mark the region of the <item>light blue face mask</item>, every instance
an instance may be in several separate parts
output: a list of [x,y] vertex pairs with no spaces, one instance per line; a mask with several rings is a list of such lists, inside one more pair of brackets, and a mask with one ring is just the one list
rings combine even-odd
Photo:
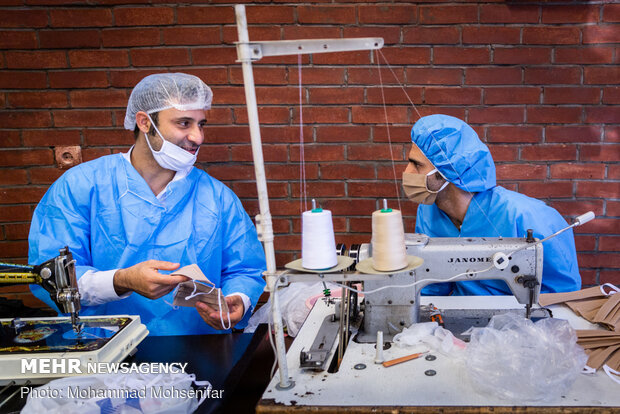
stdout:
[[162,135],[153,121],[151,117],[147,114],[148,117],[155,130],[163,142],[161,149],[158,151],[154,151],[145,132],[145,138],[155,160],[162,168],[175,171],[184,171],[192,167],[196,161],[199,148],[194,155],[193,154],[174,144],[166,140]]

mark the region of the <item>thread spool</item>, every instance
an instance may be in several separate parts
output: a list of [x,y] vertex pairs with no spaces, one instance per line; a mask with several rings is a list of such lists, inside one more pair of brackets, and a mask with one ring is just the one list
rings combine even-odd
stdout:
[[400,211],[387,208],[387,204],[384,199],[384,208],[373,212],[372,217],[372,260],[373,268],[379,271],[392,271],[405,268],[408,264],[407,260],[402,215]]
[[313,199],[313,209],[302,213],[302,267],[315,270],[322,269],[327,269],[336,266],[338,262],[337,258],[335,241],[331,211],[317,208]]

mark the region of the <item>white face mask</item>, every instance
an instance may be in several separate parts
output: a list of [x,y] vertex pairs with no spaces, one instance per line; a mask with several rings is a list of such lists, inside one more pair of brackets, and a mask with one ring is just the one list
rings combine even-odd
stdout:
[[146,133],[145,134],[146,140],[155,160],[162,168],[177,171],[183,171],[189,169],[196,161],[199,148],[194,155],[193,154],[174,144],[166,140],[162,135],[149,115],[147,114],[148,117],[155,130],[163,142],[161,149],[158,151],[154,151]]

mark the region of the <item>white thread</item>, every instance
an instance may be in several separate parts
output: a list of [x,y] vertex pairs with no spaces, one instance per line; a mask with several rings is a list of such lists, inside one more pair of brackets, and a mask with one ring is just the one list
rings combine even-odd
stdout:
[[[604,296],[609,296],[620,292],[620,289],[619,289],[614,285],[610,283],[606,283],[602,285],[601,284],[600,289]],[[611,289],[609,293],[606,293],[604,289],[604,287],[608,287]]]
[[302,215],[302,266],[307,269],[325,269],[333,267],[337,265],[337,257],[331,210],[323,210],[318,212],[310,211],[305,211]]
[[372,248],[372,264],[375,269],[381,271],[389,271],[401,269],[407,266],[407,259],[402,218],[401,212],[398,210],[385,211],[381,210],[377,210],[372,213],[372,236],[371,240]]
[[[299,109],[300,149],[300,213],[307,209],[307,193],[306,182],[305,159],[304,147],[303,124],[303,116],[302,83],[301,55],[297,55],[298,57],[299,104]],[[302,198],[303,200],[303,207],[302,204]]]
[[[231,328],[230,313],[228,309],[227,315],[228,319],[228,326],[225,325],[221,308],[221,299],[222,295],[221,291],[218,291],[218,302],[219,314],[222,327],[226,330]],[[193,291],[189,295],[185,297],[186,302],[191,299],[200,295],[207,295],[211,293],[216,288],[214,284],[209,292],[200,292],[196,293],[197,288],[196,284],[196,280],[191,280],[193,287]]]
[[[377,52],[380,53],[383,59],[408,99],[420,120],[422,116],[402,85],[395,74],[386,58],[381,51],[377,49]],[[457,176],[461,177],[458,172],[450,160],[441,147],[437,144],[437,140],[434,134],[430,129],[426,128],[426,129],[433,140],[450,166]],[[472,199],[489,223],[493,228],[496,232],[497,236],[502,237],[501,233],[486,214],[482,207],[478,202],[475,197],[472,196]],[[471,168],[476,172],[483,182],[484,178],[477,169]],[[468,189],[467,185],[463,182],[463,186],[466,191],[473,194],[473,192]],[[472,167],[470,164],[470,168]]]
[[610,367],[606,364],[603,367],[604,372],[615,382],[619,384],[620,384],[620,371],[618,371]]

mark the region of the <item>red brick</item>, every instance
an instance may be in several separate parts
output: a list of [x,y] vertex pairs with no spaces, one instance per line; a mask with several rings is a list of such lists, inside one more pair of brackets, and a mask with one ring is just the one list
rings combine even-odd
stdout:
[[455,44],[459,42],[460,38],[460,33],[458,27],[419,27],[405,27],[403,33],[403,44],[426,44],[424,45],[432,44]]
[[583,267],[590,267],[603,268],[610,267],[610,265],[616,263],[620,263],[620,254],[602,253],[599,252],[595,254],[588,254],[582,253],[579,257],[579,265]]
[[506,67],[494,67],[492,68],[467,68],[465,71],[465,84],[470,85],[514,84],[520,84],[522,81],[522,72],[520,68]]
[[41,91],[43,92],[30,92],[8,93],[8,99],[9,105],[13,108],[58,108],[67,107],[67,96],[66,92]]
[[94,129],[90,128],[84,131],[84,142],[86,146],[104,146],[133,145],[135,141],[133,134],[127,130],[107,129]]
[[518,158],[518,149],[516,146],[500,145],[488,145],[489,149],[492,155],[492,157],[495,162],[512,161],[516,161]]
[[[271,164],[266,166],[266,175],[268,179],[273,180],[295,180],[299,179],[299,165],[275,165]],[[306,164],[305,169],[306,179],[310,180],[318,178],[318,164],[311,163]]]
[[[258,116],[261,124],[288,124],[290,120],[289,108],[285,107],[258,107]],[[246,108],[242,107],[243,108],[235,108],[235,123],[240,124],[248,124],[248,120]],[[221,124],[227,122],[216,122]],[[210,117],[208,121],[212,121]]]
[[24,130],[23,135],[24,147],[44,147],[51,146],[74,145],[80,145],[80,132],[77,130],[64,130],[53,129],[49,130]]
[[7,258],[22,256],[28,251],[28,245],[27,241],[17,241],[15,242],[3,242],[0,246],[0,257]]
[[587,26],[582,29],[583,44],[600,43],[618,43],[618,30],[616,25],[597,25],[595,26]]
[[[367,124],[368,123],[386,123],[386,115],[383,107],[353,106],[351,113],[353,123]],[[387,111],[387,120],[390,124],[397,123],[409,123],[408,108],[404,107],[391,107],[389,111]]]
[[97,27],[112,26],[113,22],[111,10],[103,8],[74,8],[70,9],[53,9],[49,10],[51,26],[56,27]]
[[362,218],[350,218],[349,222],[350,232],[361,232],[370,233],[372,228],[372,221],[371,217],[366,217]]
[[355,8],[343,6],[297,6],[298,23],[303,24],[347,24],[356,23]]
[[309,100],[310,104],[332,104],[361,103],[364,99],[364,88],[346,87],[342,87],[338,88],[309,88],[310,96]]
[[601,127],[591,126],[547,126],[545,136],[547,142],[597,142],[601,140]]
[[620,22],[620,5],[616,4],[607,4],[603,6],[603,16],[602,21],[605,22]]
[[326,180],[334,179],[338,180],[371,179],[375,179],[375,170],[373,164],[364,164],[357,163],[353,164],[320,164],[320,173],[321,179]]
[[[311,144],[304,146],[304,156],[305,162],[312,162],[317,161],[321,162],[334,161],[339,161],[344,160],[344,145]],[[300,159],[299,146],[291,145],[290,150],[290,155],[291,161],[298,162]]]
[[248,24],[256,23],[260,24],[273,23],[295,23],[295,11],[294,7],[280,5],[252,6],[246,7],[246,13]]
[[110,112],[99,110],[69,110],[65,111],[54,111],[54,125],[57,127],[72,127],[95,126],[110,126],[112,121]]
[[[265,26],[267,27],[259,26],[260,27],[252,26],[248,27],[249,38],[253,41],[264,40],[280,40],[281,36],[281,30],[280,26],[277,25],[273,26]],[[236,26],[226,26],[222,28],[222,38],[223,43],[230,44],[238,40],[238,35]]]
[[116,28],[112,29],[104,29],[102,32],[103,46],[106,47],[141,46],[152,46],[161,44],[159,29],[155,28]]
[[393,196],[395,193],[395,188],[394,183],[361,182],[348,182],[348,196],[357,198],[358,197],[364,198],[373,197],[382,198],[391,195]]
[[45,72],[15,71],[0,71],[0,88],[5,89],[38,89],[45,88],[47,81]]
[[[306,182],[306,193],[312,197],[345,197],[345,189],[344,182]],[[294,195],[300,194],[300,189],[301,185],[297,182],[291,184],[291,193]]]
[[[597,248],[595,246],[596,244],[596,237],[592,236],[575,236],[575,243],[577,252],[593,251]],[[552,207],[553,207],[559,210],[556,206],[556,203],[551,203]],[[568,203],[570,202],[565,202]],[[579,210],[582,211],[584,210]]]
[[496,166],[497,176],[498,180],[542,180],[546,178],[547,172],[547,167],[544,165],[520,164],[500,164]]
[[348,84],[360,84],[375,85],[381,82],[383,85],[390,84],[399,84],[404,83],[403,68],[394,68],[394,73],[387,68],[382,68],[380,73],[377,67],[367,68],[359,68],[353,67],[348,69]]
[[[319,65],[366,65],[375,64],[370,57],[374,55],[374,51],[354,51],[352,52],[328,53],[316,54],[312,55],[313,63]],[[297,63],[296,58],[294,63]]]
[[198,157],[198,162],[202,163],[205,162],[226,162],[230,160],[229,151],[229,147],[226,145],[219,145],[207,144],[202,146],[199,152]]
[[487,107],[483,108],[469,108],[469,115],[468,119],[469,123],[477,124],[488,123],[522,123],[524,120],[524,112],[523,108],[517,107]]
[[576,47],[558,48],[555,50],[554,63],[588,64],[588,65],[595,64],[599,64],[612,63],[613,53],[613,48],[609,47],[596,47],[593,46],[589,47]]
[[[304,124],[329,123],[349,123],[349,109],[344,107],[327,107],[323,106],[321,107],[303,107],[303,118]],[[293,119],[298,120],[299,118],[299,109],[295,108],[293,111]]]
[[620,179],[620,164],[611,164],[608,171],[607,178],[612,179]]
[[550,166],[550,176],[554,179],[605,179],[605,164],[591,164],[569,163],[557,163]]
[[6,238],[8,240],[26,240],[28,237],[29,228],[29,224],[23,223],[17,223],[15,224],[8,224],[4,225]]
[[557,6],[553,5],[544,5],[542,8],[542,23],[556,23],[560,24],[575,23],[584,23],[588,22],[597,23],[600,11],[600,6],[596,4],[591,5],[580,5],[576,6],[566,5]]
[[617,123],[620,119],[620,107],[616,106],[602,106],[598,107],[585,107],[585,123]]
[[520,38],[520,28],[514,27],[500,27],[492,26],[494,27],[482,26],[463,27],[463,44],[517,44],[521,43]]
[[537,145],[533,146],[528,146],[521,149],[521,160],[540,161],[569,161],[576,160],[577,154],[577,147],[574,145]]
[[464,107],[444,106],[424,106],[418,105],[413,109],[411,117],[411,123],[413,124],[422,117],[435,114],[442,114],[452,116],[461,119],[466,119],[465,109]]
[[[280,67],[257,67],[253,68],[255,85],[286,85],[288,82],[286,68]],[[243,84],[243,77],[241,68],[230,68],[230,82],[233,84]]]
[[[275,145],[263,145],[262,147],[263,157],[266,162],[285,162],[289,160],[288,155],[289,151],[287,145]],[[231,147],[231,161],[253,162],[253,157],[252,151],[250,145],[235,145]]]
[[617,162],[620,158],[620,144],[601,144],[597,145],[580,145],[580,160],[585,161],[606,161]]
[[[241,198],[250,198],[257,199],[257,193],[256,184],[254,183],[232,182],[232,189],[237,196]],[[270,198],[285,198],[289,196],[288,189],[288,183],[274,182],[269,182],[267,185],[267,190]],[[288,226],[283,228],[282,224],[286,220],[274,220],[273,225],[275,233],[288,233]],[[279,228],[279,231],[275,230]]]
[[596,219],[589,222],[582,226],[574,228],[574,232],[582,234],[584,233],[595,234],[618,234],[618,228],[620,224],[620,220],[617,219],[596,217]]
[[613,126],[607,126],[609,125],[605,126],[604,141],[609,142],[620,142],[620,128]]
[[601,84],[606,86],[610,84],[620,84],[620,68],[616,66],[612,67],[584,67],[584,84]]
[[[118,70],[110,70],[110,85],[114,87],[121,87],[132,88],[141,80],[145,77],[152,74],[166,72],[161,70],[137,69],[122,69]],[[227,76],[225,72],[225,76]]]
[[420,6],[419,9],[420,14],[419,21],[420,24],[447,24],[470,23],[476,23],[478,20],[478,13],[477,6],[473,5],[432,5],[430,6]]
[[354,200],[338,199],[333,200],[325,200],[322,208],[331,210],[333,215],[353,216],[358,215],[366,216],[371,215],[374,210],[376,210],[376,203],[374,199],[368,200],[358,199]]
[[38,187],[26,186],[28,187],[4,187],[0,188],[0,204],[11,204],[34,203],[38,203],[47,189]]
[[190,64],[190,58],[187,49],[183,48],[150,48],[148,49],[135,49],[131,51],[131,59],[134,66],[182,66]]
[[[194,69],[186,68],[183,69],[183,73],[186,73],[194,75],[200,78],[209,85],[222,84],[229,84],[227,74],[226,68],[198,68]],[[213,103],[216,104],[216,102]]]
[[36,34],[34,31],[10,31],[0,30],[0,49],[33,49],[37,47],[37,43]]
[[[283,26],[283,34],[282,38],[286,40],[309,39],[314,39],[337,38],[341,37],[340,27],[330,26]],[[251,35],[249,39],[252,39]]]
[[[318,68],[315,67],[311,68],[302,68],[302,86],[318,84],[322,86],[331,84],[342,85],[344,81],[345,68]],[[288,69],[288,80],[291,85],[299,85],[299,74],[297,68],[291,68]]]
[[157,7],[149,6],[151,7],[119,8],[114,10],[115,24],[118,26],[136,26],[134,25],[145,26],[168,25],[174,23],[174,9],[167,7]]
[[417,18],[417,8],[413,5],[382,5],[378,6],[374,5],[366,6],[363,5],[358,8],[360,24],[400,24],[415,23]]
[[[421,65],[430,63],[431,50],[430,47],[387,47],[380,51],[381,57],[382,62],[388,61],[390,65]],[[437,47],[434,52],[437,53]]]
[[383,104],[384,102],[387,104],[409,104],[411,103],[420,104],[424,101],[422,99],[423,87],[406,87],[400,86],[398,87],[370,87],[366,88],[366,102],[370,104]]
[[106,71],[63,71],[59,72],[49,72],[49,82],[51,88],[84,88],[105,87],[109,86]]
[[595,182],[591,181],[587,182],[583,181],[577,181],[577,189],[576,196],[579,197],[611,198],[617,198],[620,193],[620,182]]
[[568,104],[570,103],[595,104],[600,102],[601,93],[599,88],[562,87],[546,87],[544,90],[544,95],[543,99],[545,104]]
[[7,64],[7,68],[63,68],[67,67],[67,61],[65,52],[57,51],[52,51],[20,52],[14,51],[16,52],[5,52],[5,56]]
[[96,159],[101,157],[107,155],[111,154],[111,149],[107,148],[85,148],[82,152],[83,163],[84,162]]
[[235,24],[235,18],[234,9],[229,6],[218,6],[208,5],[206,6],[201,6],[177,7],[177,24],[183,25],[188,24]]
[[603,88],[603,101],[601,101],[605,104],[620,104],[620,87],[605,87],[607,88]]
[[490,53],[488,47],[435,47],[433,54],[433,64],[456,64],[460,65],[465,64],[488,64],[490,61]]
[[582,111],[582,107],[556,107],[534,106],[529,106],[527,109],[527,123],[578,123],[581,121]]
[[84,48],[98,48],[101,44],[100,35],[98,30],[43,30],[39,32],[39,37],[40,47],[47,49],[59,48],[63,49]]
[[551,62],[551,49],[547,47],[512,47],[508,48],[500,47],[496,47],[494,50],[493,63],[498,64],[514,64],[518,65],[533,64],[547,64]]
[[543,182],[523,182],[519,183],[519,192],[535,198],[573,198],[573,186],[572,182],[559,181]]
[[600,273],[600,284],[609,283],[615,284],[616,286],[620,284],[620,271],[601,270]]
[[0,27],[7,28],[30,28],[43,27],[47,26],[48,22],[47,14],[46,10],[38,10],[34,9],[24,10],[17,10],[5,9],[0,16]]
[[21,220],[31,220],[32,214],[30,209],[22,205],[18,206],[0,206],[0,222],[9,222]]
[[84,90],[72,91],[70,92],[71,106],[75,108],[87,108],[110,107],[126,107],[128,101],[129,95],[127,91],[106,89],[107,90]]
[[352,126],[320,126],[316,128],[316,138],[317,142],[369,142],[371,129],[369,126],[350,125]]
[[217,44],[221,43],[220,27],[176,27],[174,28],[169,28],[164,30],[163,34],[164,44],[167,45],[194,45]]
[[[616,236],[601,236],[599,239],[599,251],[611,251],[616,252],[620,251],[620,237]],[[620,223],[619,226],[620,228]]]
[[606,202],[607,206],[607,215],[610,216],[620,216],[620,202],[616,201],[612,201],[610,200]]
[[512,4],[492,5],[480,5],[480,23],[537,23],[539,18],[539,5],[517,5],[510,3]]
[[21,147],[20,131],[12,130],[0,130],[0,147],[8,148],[13,147]]
[[[28,184],[28,178],[26,170],[21,168],[19,169],[0,169],[0,181],[1,185],[19,185]],[[3,157],[3,152],[0,150],[0,157]],[[23,165],[19,165],[20,168]]]
[[[215,48],[197,48],[191,49],[192,59],[194,65],[210,65],[225,64],[236,65],[235,61],[237,57],[235,48],[221,47]],[[144,61],[145,65],[148,65],[148,61]],[[184,51],[184,49],[176,49],[180,51]]]
[[211,164],[207,166],[207,172],[214,177],[221,180],[243,180],[254,179],[254,170],[253,166],[249,165],[215,165]]
[[29,172],[30,174],[30,180],[32,184],[45,184],[49,185],[56,181],[65,171],[58,168],[55,166],[53,167],[30,168]]
[[4,128],[20,128],[29,127],[33,128],[40,127],[46,127],[51,126],[51,119],[48,111],[16,111],[4,111],[0,112],[0,125]]
[[523,30],[522,40],[524,44],[532,45],[541,44],[561,45],[562,44],[578,44],[580,41],[580,30],[575,27],[554,27],[545,26],[541,27],[525,27]]
[[436,84],[439,85],[459,85],[462,83],[463,75],[462,69],[434,68],[430,69],[422,68],[406,68],[407,84],[424,85]]
[[[410,133],[411,129],[411,125],[401,126],[397,126],[382,124],[384,125],[377,125],[373,126],[373,142],[378,143],[385,143],[389,142],[396,143],[404,143],[408,145],[411,143]],[[388,140],[388,125],[390,136]],[[417,118],[417,114],[413,115]]]
[[540,102],[541,88],[537,87],[493,87],[484,89],[484,103],[489,105],[502,104],[536,104]]
[[349,144],[347,151],[347,160],[360,161],[360,160],[367,161],[388,160],[393,159],[401,161],[402,148],[397,145],[393,145],[391,149],[389,144],[369,144],[357,145]]
[[445,104],[468,105],[481,105],[481,88],[456,87],[436,88],[426,87],[424,94],[424,103],[429,104]]
[[121,67],[128,66],[129,62],[127,52],[122,50],[78,50],[76,51],[69,51],[69,59],[71,67],[75,68],[94,67]]
[[[343,37],[346,38],[373,37],[380,37],[384,39],[384,44],[395,44],[400,42],[400,27],[387,26],[349,27],[348,26],[343,28]],[[339,37],[339,33],[337,33],[335,37]],[[404,45],[409,42],[403,42]],[[321,37],[325,37],[324,33]]]

